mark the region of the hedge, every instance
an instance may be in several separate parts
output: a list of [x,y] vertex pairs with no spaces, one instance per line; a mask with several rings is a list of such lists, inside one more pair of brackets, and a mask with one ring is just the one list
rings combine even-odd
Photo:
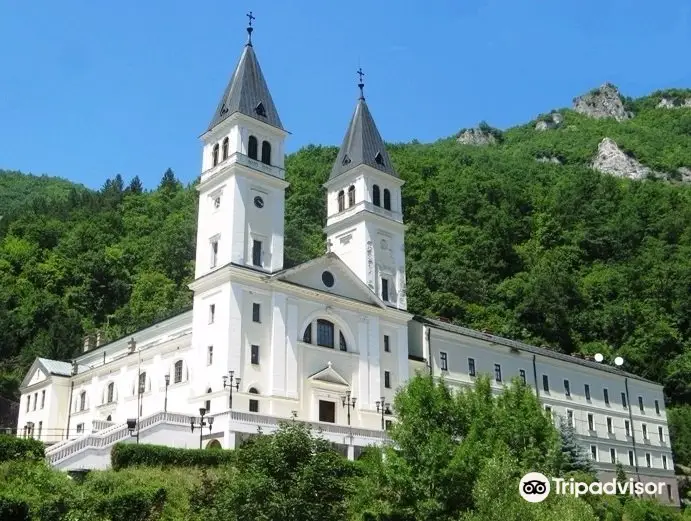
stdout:
[[43,460],[45,456],[44,444],[37,440],[30,438],[21,438],[10,435],[0,434],[0,462],[20,460]]
[[30,521],[31,519],[29,504],[22,499],[13,497],[9,495],[0,494],[0,519],[10,521]]
[[122,443],[117,443],[113,448],[111,454],[111,464],[114,471],[133,466],[164,467],[215,467],[231,464],[234,460],[234,452],[225,450],[183,449],[157,445]]

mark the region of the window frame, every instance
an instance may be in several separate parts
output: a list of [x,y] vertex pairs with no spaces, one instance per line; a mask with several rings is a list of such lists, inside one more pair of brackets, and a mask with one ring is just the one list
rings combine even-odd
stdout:
[[502,379],[501,364],[495,363],[494,366],[494,372],[495,382],[498,383],[502,383]]
[[444,351],[440,351],[440,370],[443,371],[448,371],[448,353]]
[[390,347],[390,339],[389,335],[384,335],[383,341],[384,347],[384,352],[391,352]]
[[247,152],[247,156],[251,159],[258,160],[258,140],[255,135],[250,135],[248,138]]
[[174,363],[173,380],[173,384],[183,383],[183,377],[184,365],[182,360],[179,360]]
[[519,369],[519,377],[524,385],[527,385],[526,371],[523,369]]
[[384,372],[384,386],[386,389],[390,389],[391,387],[391,375],[390,371],[386,370]]
[[372,204],[377,207],[381,207],[381,195],[379,186],[375,183],[372,188]]
[[[317,341],[316,345],[332,349],[335,349],[335,334],[336,328],[334,323],[324,318],[319,318],[317,321]],[[322,336],[326,334],[326,337]]]
[[543,388],[543,392],[550,393],[549,381],[549,377],[547,374],[543,374],[542,377]]
[[252,321],[255,323],[261,323],[261,304],[256,302],[253,302],[252,313]]
[[383,206],[385,210],[391,211],[391,194],[389,189],[385,188],[383,192]]
[[355,205],[355,187],[354,185],[350,185],[348,189],[348,207],[351,207]]
[[259,365],[260,363],[260,346],[257,344],[251,344],[250,349],[250,361],[252,365]]
[[469,377],[476,377],[477,373],[475,361],[475,359],[471,357],[468,357],[468,373]]

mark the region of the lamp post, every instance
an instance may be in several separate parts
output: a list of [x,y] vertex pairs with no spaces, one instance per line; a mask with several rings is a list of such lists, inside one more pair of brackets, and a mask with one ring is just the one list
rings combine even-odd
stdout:
[[[130,434],[130,436],[136,436],[136,443],[139,444],[139,424],[138,420],[134,418],[129,418],[131,419],[127,419],[127,427]],[[135,430],[136,428],[136,432],[135,434]]]
[[28,423],[27,421],[26,428],[28,437],[34,438],[33,437],[33,432],[34,422],[29,421]]
[[211,432],[214,418],[212,417],[208,417],[207,422],[204,421],[204,417],[207,411],[204,407],[199,408],[200,418],[198,423],[195,423],[195,418],[193,417],[190,418],[191,431],[194,432],[195,428],[199,428],[200,432],[199,448],[202,449],[203,427],[208,424],[209,432]]
[[385,430],[385,414],[391,414],[390,407],[390,403],[385,403],[385,397],[381,397],[380,400],[376,402],[376,406],[377,410],[381,415],[381,422],[382,430]]
[[354,409],[356,402],[356,397],[351,397],[351,391],[347,389],[345,396],[342,397],[342,401],[343,407],[347,407],[347,421],[349,427],[351,423],[351,408]]
[[170,374],[166,373],[164,377],[165,379],[165,389],[164,408],[164,412],[167,412],[167,395],[168,389],[170,382]]
[[228,376],[223,376],[223,389],[229,388],[229,409],[233,409],[232,408],[233,386],[237,392],[239,390],[241,380],[240,377],[234,377],[234,371],[230,370]]

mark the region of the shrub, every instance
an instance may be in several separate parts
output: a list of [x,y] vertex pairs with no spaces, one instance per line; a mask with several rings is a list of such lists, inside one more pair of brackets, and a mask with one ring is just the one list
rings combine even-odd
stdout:
[[156,445],[136,444],[125,444],[119,443],[114,446],[111,453],[111,463],[114,471],[133,466],[166,467],[213,467],[231,464],[234,456],[233,451],[220,450],[182,449]]
[[37,440],[29,438],[21,438],[10,435],[1,434],[0,437],[0,462],[22,460],[41,460],[45,458],[44,444]]
[[30,521],[31,518],[30,513],[30,509],[28,503],[22,499],[14,497],[4,492],[0,496],[0,519],[4,520],[19,521]]

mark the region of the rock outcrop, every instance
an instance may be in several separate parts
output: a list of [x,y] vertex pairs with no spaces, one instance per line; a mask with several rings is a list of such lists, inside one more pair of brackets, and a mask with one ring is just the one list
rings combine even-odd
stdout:
[[462,132],[457,139],[457,142],[468,145],[479,146],[483,146],[496,144],[497,141],[495,136],[478,128],[474,128],[470,129],[467,129]]
[[681,167],[677,169],[677,173],[679,177],[680,181],[688,183],[691,182],[691,168],[685,167]]
[[543,156],[536,158],[537,163],[538,162],[545,163],[550,163],[557,164],[561,165],[563,163],[556,157],[552,157]]
[[691,107],[691,98],[687,98],[683,100],[679,99],[674,99],[663,97],[660,101],[656,107],[657,108],[675,109],[676,108],[687,108]]
[[657,177],[659,174],[646,167],[620,149],[612,139],[608,138],[604,138],[599,144],[597,154],[591,165],[593,169],[612,175],[619,177],[637,180],[653,176]]
[[584,95],[574,98],[573,103],[573,109],[574,111],[596,119],[613,118],[619,121],[630,119],[633,115],[625,110],[619,91],[616,86],[606,83],[604,85]]
[[558,128],[562,124],[563,120],[563,116],[558,112],[554,112],[543,117],[536,123],[535,130],[542,131]]

